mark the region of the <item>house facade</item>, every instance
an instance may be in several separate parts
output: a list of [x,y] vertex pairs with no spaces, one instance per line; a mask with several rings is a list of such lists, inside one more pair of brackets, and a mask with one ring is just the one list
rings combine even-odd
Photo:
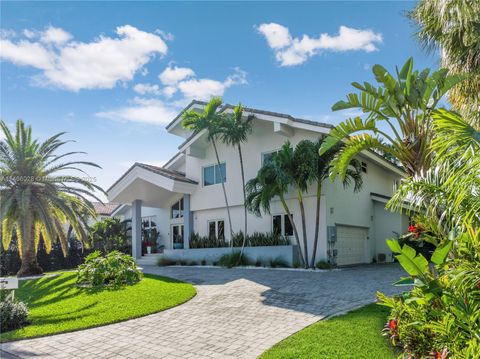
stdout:
[[[237,148],[217,143],[221,164],[219,168],[211,143],[207,139],[206,132],[192,133],[181,126],[182,111],[166,128],[169,133],[184,138],[177,154],[162,167],[136,163],[113,184],[108,191],[108,200],[122,204],[112,215],[132,219],[132,237],[133,255],[138,259],[141,255],[142,225],[156,228],[159,233],[159,243],[167,250],[185,250],[189,248],[190,234],[197,233],[202,236],[218,236],[230,240],[230,231],[222,188],[220,170],[224,174],[226,190],[231,211],[233,233],[243,230],[244,220],[242,182]],[[344,189],[342,183],[326,180],[323,187],[320,216],[320,229],[317,253],[317,260],[333,260],[339,265],[369,263],[375,260],[392,260],[392,255],[385,243],[385,239],[394,237],[408,227],[408,220],[406,216],[387,211],[384,207],[404,174],[401,169],[373,152],[363,152],[358,159],[362,162],[363,178],[363,189],[355,194],[352,188]],[[328,134],[333,126],[327,124],[295,118],[289,115],[253,109],[245,109],[244,116],[254,115],[253,130],[242,147],[246,180],[255,177],[262,164],[289,139],[293,147],[303,139],[315,140]],[[288,238],[294,234],[279,200],[274,200],[271,206],[271,214],[263,213],[260,217],[248,213],[248,233],[277,231]],[[312,254],[315,228],[316,189],[313,185],[304,196],[307,224],[308,252]],[[301,238],[302,234],[300,212],[293,192],[286,196]],[[205,103],[194,100],[185,110],[202,110]],[[226,106],[225,111],[232,111],[232,106]]]

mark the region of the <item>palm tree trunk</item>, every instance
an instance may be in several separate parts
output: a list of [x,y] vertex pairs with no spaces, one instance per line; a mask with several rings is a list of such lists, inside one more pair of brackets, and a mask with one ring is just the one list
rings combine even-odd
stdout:
[[314,243],[312,257],[311,264],[311,268],[315,268],[316,255],[318,242],[319,232],[320,207],[321,201],[322,180],[320,178],[317,183],[317,192],[316,197],[317,195],[316,212],[316,221],[315,230]]
[[20,224],[18,234],[19,232],[20,236],[17,235],[17,243],[21,244],[21,253],[22,255],[21,262],[22,260],[20,269],[17,273],[17,277],[22,277],[42,274],[43,272],[42,268],[38,264],[36,256],[35,241],[34,242],[33,227],[31,218],[25,218],[22,224]]
[[279,196],[284,209],[287,214],[294,231],[294,235],[296,240],[296,243],[299,249],[299,252],[298,250],[300,256],[301,264],[305,264],[306,262],[305,258],[303,256],[300,243],[300,239],[298,233],[292,214],[283,196]]
[[222,172],[220,168],[220,161],[218,151],[215,140],[213,138],[212,141],[217,161],[218,166],[222,181],[221,181],[223,193],[227,211],[228,221],[230,229],[230,240],[232,248],[233,248],[233,237],[234,235],[232,225],[231,215],[225,185],[225,179]]
[[243,158],[240,144],[238,144],[238,149],[240,165],[241,170],[242,182],[243,196],[244,200],[243,204],[244,210],[244,232],[241,250],[239,259],[241,259],[246,243],[248,223],[247,222],[247,214],[246,199],[245,178],[244,169]]
[[303,237],[304,252],[305,260],[305,267],[307,270],[309,266],[308,263],[308,257],[309,259],[308,252],[308,246],[307,239],[306,226],[305,211],[303,201],[303,197],[300,191],[301,190],[297,190],[297,196],[299,203],[301,214],[302,225]]

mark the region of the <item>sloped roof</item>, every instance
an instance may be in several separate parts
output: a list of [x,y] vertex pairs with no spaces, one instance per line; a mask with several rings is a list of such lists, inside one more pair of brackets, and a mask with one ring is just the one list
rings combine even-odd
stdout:
[[108,203],[92,202],[93,205],[96,213],[99,215],[106,215],[110,216],[120,205],[119,203]]

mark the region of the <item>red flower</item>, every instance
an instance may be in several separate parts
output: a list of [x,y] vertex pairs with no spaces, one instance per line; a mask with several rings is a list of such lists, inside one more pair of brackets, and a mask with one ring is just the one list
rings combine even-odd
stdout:
[[410,233],[416,232],[416,227],[413,225],[409,225],[408,230],[408,232],[412,232]]
[[394,319],[390,319],[392,320],[389,320],[388,324],[388,328],[392,331],[394,331],[397,327],[397,321]]

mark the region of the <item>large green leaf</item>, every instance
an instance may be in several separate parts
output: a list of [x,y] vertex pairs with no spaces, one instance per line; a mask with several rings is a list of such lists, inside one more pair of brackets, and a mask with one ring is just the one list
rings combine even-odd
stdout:
[[422,254],[417,254],[415,250],[407,245],[403,245],[402,249],[400,254],[396,256],[397,259],[405,270],[409,274],[413,276],[422,276],[428,272],[428,262]]
[[431,260],[434,264],[439,265],[441,265],[445,260],[448,254],[449,253],[453,242],[452,241],[448,241],[445,245],[436,248],[436,249],[432,255]]
[[397,240],[393,239],[387,239],[386,242],[388,246],[393,253],[401,253],[401,247]]

